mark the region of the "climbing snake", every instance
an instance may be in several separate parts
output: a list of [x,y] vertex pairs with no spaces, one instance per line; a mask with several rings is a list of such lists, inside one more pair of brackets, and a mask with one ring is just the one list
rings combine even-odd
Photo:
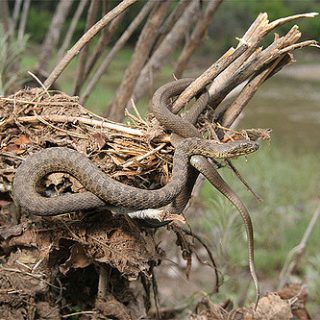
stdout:
[[[154,190],[146,190],[126,185],[113,179],[104,173],[84,155],[74,150],[63,147],[57,147],[45,149],[27,158],[18,168],[15,175],[13,185],[14,197],[22,209],[31,214],[47,216],[82,210],[102,207],[106,205],[117,206],[137,210],[151,208],[160,208],[170,203],[182,194],[180,208],[185,206],[199,172],[203,173],[211,183],[235,205],[244,220],[248,240],[249,260],[250,269],[258,294],[259,288],[254,266],[253,243],[253,232],[251,220],[248,211],[239,198],[224,181],[206,158],[221,159],[227,159],[248,154],[257,150],[258,146],[255,142],[244,140],[222,143],[212,140],[201,139],[199,132],[193,125],[206,104],[208,98],[207,94],[202,94],[192,109],[183,117],[173,114],[168,107],[168,100],[179,94],[191,83],[193,79],[182,79],[166,85],[157,90],[153,98],[153,113],[163,126],[174,133],[172,140],[176,148],[173,160],[173,169],[171,181],[161,188]],[[77,178],[87,191],[82,193],[68,194],[47,198],[38,193],[37,186],[41,180],[47,175],[56,172],[65,172]],[[190,163],[195,169],[191,168]]]
[[[255,269],[254,258],[254,247],[253,228],[250,215],[246,207],[238,196],[222,178],[214,167],[203,154],[201,155],[192,155],[187,165],[191,164],[196,170],[195,173],[189,166],[188,170],[189,178],[183,187],[179,197],[177,197],[179,210],[183,209],[190,197],[193,185],[198,176],[198,172],[201,172],[213,186],[227,198],[238,210],[243,220],[245,226],[248,243],[248,257],[250,272],[255,286],[257,301],[260,295],[259,285]],[[206,104],[201,102],[194,107],[183,117],[176,115],[171,112],[169,107],[170,103],[169,99],[180,94],[184,89],[190,85],[193,79],[181,79],[163,86],[157,90],[153,97],[153,112],[162,125],[168,130],[173,131],[173,142],[177,141],[181,141],[181,138],[200,137],[200,133],[193,125],[196,121],[199,115],[203,110]],[[198,100],[205,100],[207,97],[204,93]]]

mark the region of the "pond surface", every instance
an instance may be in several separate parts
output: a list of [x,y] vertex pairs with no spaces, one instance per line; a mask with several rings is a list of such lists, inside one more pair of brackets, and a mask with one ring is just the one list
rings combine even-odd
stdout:
[[272,141],[276,144],[291,149],[320,152],[320,78],[319,67],[308,66],[308,67],[290,69],[283,75],[279,75],[272,78],[265,82],[258,91],[247,107],[243,120],[240,122],[240,126],[246,128],[255,127],[268,128],[272,128]]

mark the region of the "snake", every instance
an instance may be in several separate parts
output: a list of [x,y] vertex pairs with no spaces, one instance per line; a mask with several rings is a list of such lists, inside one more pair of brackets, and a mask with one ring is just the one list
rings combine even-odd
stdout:
[[[200,103],[194,107],[183,117],[172,113],[169,107],[171,98],[178,95],[192,83],[194,79],[181,79],[170,83],[166,84],[158,89],[154,95],[152,101],[153,112],[155,116],[161,124],[166,129],[173,132],[173,142],[188,139],[193,136],[197,139],[201,134],[193,125],[199,115],[203,110],[206,104]],[[255,268],[253,227],[250,215],[247,208],[239,197],[223,179],[214,167],[203,154],[201,155],[195,155],[191,156],[189,162],[197,171],[202,173],[212,185],[228,199],[237,209],[243,220],[246,232],[248,244],[248,257],[250,273],[253,280],[256,292],[256,305],[260,296],[260,291],[259,284]],[[182,189],[182,198],[179,205],[185,206],[190,197],[193,185],[197,177],[197,173],[192,172],[189,167],[189,175],[190,179]]]
[[[170,203],[179,193],[181,189],[187,182],[187,168],[190,156],[199,154],[211,158],[223,159],[251,153],[258,149],[258,144],[245,140],[221,144],[214,141],[198,138],[188,138],[182,140],[176,147],[173,159],[173,170],[170,182],[161,188],[152,190],[148,190],[130,186],[115,180],[102,171],[89,159],[84,155],[72,149],[65,147],[55,147],[44,149],[26,158],[16,170],[13,183],[13,197],[22,210],[35,215],[50,216],[64,213],[97,208],[107,204],[137,210],[162,207]],[[75,177],[87,191],[81,193],[65,194],[54,197],[46,197],[37,192],[37,186],[46,175],[56,172],[63,172]]]

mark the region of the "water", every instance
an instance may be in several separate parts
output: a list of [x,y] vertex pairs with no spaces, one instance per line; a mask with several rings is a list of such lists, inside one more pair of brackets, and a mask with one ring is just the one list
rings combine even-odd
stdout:
[[310,67],[309,69],[310,75],[309,79],[305,79],[308,75],[293,78],[291,71],[282,76],[277,76],[272,78],[265,82],[248,105],[243,119],[240,124],[241,127],[248,128],[253,127],[272,128],[272,142],[278,145],[295,150],[301,150],[319,152],[320,148],[320,77],[316,78]]

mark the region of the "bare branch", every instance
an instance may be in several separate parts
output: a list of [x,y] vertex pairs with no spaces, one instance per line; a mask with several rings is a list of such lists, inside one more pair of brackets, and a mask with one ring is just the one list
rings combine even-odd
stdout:
[[107,14],[86,32],[77,42],[67,53],[64,57],[56,66],[50,75],[45,82],[44,85],[48,88],[54,83],[73,58],[74,58],[87,43],[102,29],[112,20],[124,11],[131,5],[138,0],[123,0],[121,3]]
[[170,31],[166,36],[147,63],[144,67],[135,86],[133,94],[133,99],[137,100],[143,96],[150,87],[151,86],[154,75],[158,73],[160,69],[166,61],[168,57],[177,46],[177,43],[182,40],[185,34],[186,30],[189,30],[192,24],[190,22],[196,17],[199,10],[199,4],[198,0],[193,0],[183,14]]
[[[86,61],[89,53],[89,46],[85,46],[81,52],[80,54],[76,77],[75,86],[73,93],[73,95],[79,95],[80,89],[82,85],[84,80],[85,64]],[[87,15],[86,26],[86,32],[93,26],[96,20],[98,10],[100,2],[97,0],[92,0],[90,4],[89,10]]]
[[98,60],[102,54],[111,38],[111,37],[118,27],[122,20],[125,14],[121,14],[113,20],[108,28],[109,29],[104,29],[98,43],[95,48],[94,52],[88,58],[88,60],[86,64],[85,73],[85,80],[88,78]]
[[141,33],[132,58],[130,64],[124,74],[124,76],[114,99],[108,111],[108,114],[111,120],[120,121],[124,118],[124,110],[133,92],[136,82],[143,67],[148,58],[151,49],[158,31],[163,21],[170,3],[169,1],[156,2],[157,3]]
[[174,104],[172,108],[174,113],[178,112],[185,104],[189,102],[189,100],[205,86],[209,83],[220,73],[224,70],[234,61],[242,55],[249,47],[245,44],[244,44],[236,49],[231,49],[226,53],[215,63],[211,66],[194,81],[189,87],[184,90]]
[[226,127],[230,127],[240,114],[251,99],[260,86],[274,69],[278,65],[279,60],[277,60],[272,66],[256,76],[250,80],[242,90],[238,96],[225,112],[221,121],[222,125]]
[[192,0],[181,0],[177,5],[163,24],[160,29],[159,32],[158,38],[154,46],[152,51],[155,51],[163,40],[166,35],[173,27],[180,18],[185,10],[188,6]]
[[49,60],[52,54],[58,43],[63,25],[73,2],[72,0],[68,1],[60,0],[53,17],[45,40],[42,49],[40,56],[38,65],[37,70],[42,71],[42,70],[46,71],[47,69]]
[[70,44],[72,37],[74,33],[79,20],[83,11],[87,4],[88,0],[80,0],[79,4],[70,24],[68,31],[66,35],[63,43],[58,53],[58,56],[57,61],[60,61],[65,53]]
[[24,37],[25,33],[25,29],[28,15],[30,6],[31,0],[25,0],[23,4],[23,6],[21,16],[18,33],[18,41],[22,41],[22,40]]
[[210,23],[212,22],[212,18],[215,13],[223,0],[212,0],[207,2],[208,4],[204,14],[200,19],[198,19],[197,23],[188,42],[185,45],[180,55],[176,64],[174,73],[177,78],[181,77],[194,51],[199,45],[203,39],[206,33]]
[[112,48],[89,82],[84,92],[80,97],[80,103],[84,104],[94,89],[97,83],[106,71],[112,61],[114,57],[121,49],[126,43],[138,26],[139,26],[155,4],[157,4],[153,1],[149,1],[143,8],[129,26],[126,30],[121,36],[116,43]]
[[[77,123],[77,122],[97,127],[105,128],[114,130],[136,136],[142,136],[146,133],[138,129],[132,128],[128,126],[116,123],[109,121],[102,120],[98,120],[82,117],[75,117],[60,115],[41,115],[41,118],[46,121],[65,123],[68,122],[73,123]],[[25,116],[23,117],[17,117],[17,121],[29,123],[34,123],[39,122],[39,116]]]

